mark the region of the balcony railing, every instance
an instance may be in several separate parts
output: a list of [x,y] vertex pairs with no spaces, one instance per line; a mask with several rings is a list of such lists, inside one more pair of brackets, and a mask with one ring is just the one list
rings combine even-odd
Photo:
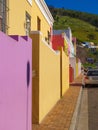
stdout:
[[8,15],[9,9],[7,5],[8,4],[8,0],[0,0],[0,30],[4,32],[5,33],[9,32],[8,31],[8,27],[9,29],[8,24]]

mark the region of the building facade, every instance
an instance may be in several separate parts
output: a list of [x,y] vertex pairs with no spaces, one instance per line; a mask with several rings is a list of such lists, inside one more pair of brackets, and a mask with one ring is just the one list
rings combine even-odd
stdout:
[[0,30],[9,35],[30,35],[28,34],[32,31],[40,31],[43,33],[43,37],[48,43],[50,39],[50,36],[53,24],[53,18],[44,0],[16,0],[0,0]]
[[[49,45],[51,40],[51,36],[53,23],[54,21],[52,16],[44,0],[0,0],[0,31],[1,31],[9,35],[22,35],[20,36],[29,35],[29,33],[32,40],[32,55],[33,59],[32,66],[32,71],[35,71],[36,73],[34,78],[32,78],[33,83],[32,86],[32,112],[34,115],[32,113],[32,122],[35,123],[35,122],[39,123],[51,109],[58,100],[59,100],[60,96],[60,71],[60,66],[59,61],[60,55],[53,52]],[[56,76],[52,74],[55,77],[51,77],[51,69],[46,68],[46,66],[51,68],[50,64],[53,60],[53,67],[55,68],[53,72],[58,75]],[[45,72],[47,71],[47,76],[50,76],[52,79],[50,83],[50,78],[47,77],[42,73]],[[51,91],[53,96],[55,93],[54,99],[50,99],[50,97]],[[33,91],[33,90],[38,88],[41,91]],[[58,81],[55,85],[55,81],[56,77]],[[33,102],[33,99],[36,100],[36,102]],[[46,108],[46,105],[47,102],[49,102],[47,106]],[[56,88],[53,89],[54,85]],[[58,70],[58,74],[57,74],[57,70]],[[48,91],[48,95],[47,97],[47,93]],[[46,55],[43,54],[47,53],[46,54]],[[44,55],[45,57],[42,56]],[[48,61],[47,59],[48,56]],[[36,74],[38,73],[39,75]],[[52,85],[49,84],[51,83]],[[57,89],[58,91],[55,90]]]

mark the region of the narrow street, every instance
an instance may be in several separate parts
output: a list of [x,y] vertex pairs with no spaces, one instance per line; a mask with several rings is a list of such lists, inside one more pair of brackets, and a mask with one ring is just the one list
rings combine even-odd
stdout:
[[77,126],[76,130],[98,130],[98,97],[97,99],[98,95],[98,87],[91,87],[83,89],[83,93],[81,103],[80,110],[78,118]]

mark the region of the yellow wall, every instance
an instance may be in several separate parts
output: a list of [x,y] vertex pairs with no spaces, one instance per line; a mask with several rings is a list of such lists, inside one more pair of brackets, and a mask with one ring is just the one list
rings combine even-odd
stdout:
[[32,15],[33,13],[32,18],[32,25],[31,26],[32,30],[36,31],[37,29],[37,17],[38,15],[41,21],[41,30],[39,30],[43,33],[43,37],[47,37],[47,31],[50,31],[50,25],[49,24],[39,9],[35,2],[34,1],[32,8]]
[[39,34],[32,34],[31,37],[33,41],[32,45],[33,51],[33,70],[37,71],[36,72],[36,76],[33,79],[32,84],[33,82],[32,88],[33,86],[33,92],[32,90],[33,96],[33,106],[32,110],[33,116],[33,123],[40,123],[47,114],[60,98],[60,53],[56,54],[46,43],[42,41],[42,36]]
[[40,18],[41,22],[41,30],[39,30],[43,33],[43,37],[47,37],[47,31],[50,31],[50,26],[52,25],[49,25],[49,24],[44,16],[38,6],[35,2],[36,1],[32,0],[32,6],[26,1],[28,0],[9,0],[9,5],[8,3],[9,9],[9,15],[8,26],[9,24],[8,34],[19,35],[26,35],[25,27],[26,17],[26,11],[28,12],[31,17],[31,30],[37,30],[37,15]]
[[50,49],[44,42],[41,42],[40,49],[40,99],[39,97],[40,101],[40,118],[39,120],[41,121],[43,119],[47,112],[49,112],[54,105],[60,98],[60,54],[61,53],[57,54]]
[[25,30],[24,26],[25,18],[25,1],[23,0],[9,0],[9,6],[8,4],[9,8],[9,18],[8,23],[9,29],[8,30],[8,34],[14,34],[23,35],[21,34],[25,35]]
[[62,97],[67,90],[68,90],[69,86],[69,59],[68,54],[67,56],[63,50],[62,48],[61,51],[61,83],[62,81],[61,86],[61,95]]

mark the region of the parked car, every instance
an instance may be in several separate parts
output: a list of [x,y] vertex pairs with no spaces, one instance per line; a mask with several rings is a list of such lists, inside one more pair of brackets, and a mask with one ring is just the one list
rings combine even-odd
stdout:
[[87,87],[89,85],[98,85],[98,69],[89,69],[86,74],[84,74],[82,81],[82,85],[83,87]]
[[91,46],[89,42],[82,42],[81,44],[83,47],[90,48],[90,46]]

